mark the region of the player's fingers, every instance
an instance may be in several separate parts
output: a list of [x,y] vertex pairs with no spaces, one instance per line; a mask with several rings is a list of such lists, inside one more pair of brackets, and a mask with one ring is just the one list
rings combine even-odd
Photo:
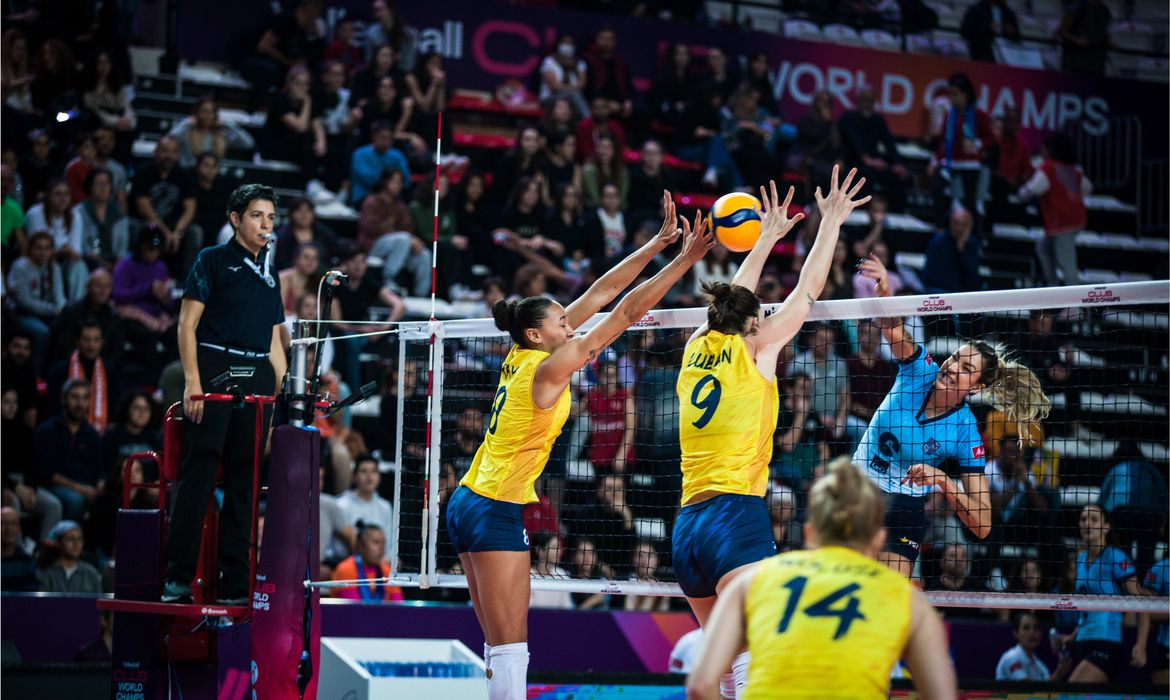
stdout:
[[701,232],[706,231],[707,220],[702,214],[701,210],[697,209],[695,216],[695,229]]
[[848,173],[844,181],[841,185],[840,190],[849,191],[852,182],[857,173],[856,168],[852,168]]
[[848,197],[851,199],[859,193],[866,182],[866,178],[862,177],[856,184],[853,189],[849,191]]
[[835,163],[832,169],[831,180],[831,187],[830,192],[836,191],[838,187],[838,181],[840,165]]
[[690,222],[687,220],[685,216],[681,216],[676,218],[681,222],[681,229],[684,235],[689,236],[691,232]]
[[853,201],[852,204],[856,207],[862,206],[870,201],[872,197],[868,195],[860,200]]
[[764,213],[770,212],[772,208],[764,186],[761,185],[759,189],[760,189],[760,201],[761,201]]
[[815,191],[815,197],[818,202],[823,202],[824,198],[821,188],[818,186]]
[[770,180],[770,185],[771,195],[772,201],[774,206],[778,204],[780,200],[777,189],[776,184],[774,180]]
[[[785,198],[781,205],[782,211],[786,214],[791,204],[794,194],[794,187],[790,186],[787,193]],[[773,181],[773,196],[775,196],[775,186]]]

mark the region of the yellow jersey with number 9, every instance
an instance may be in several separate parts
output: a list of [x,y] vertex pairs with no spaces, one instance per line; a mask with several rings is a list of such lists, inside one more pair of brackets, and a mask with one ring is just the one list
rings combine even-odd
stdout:
[[551,408],[543,409],[533,403],[531,392],[535,373],[541,362],[549,356],[547,352],[513,346],[502,365],[499,384],[488,418],[485,438],[475,455],[469,470],[460,483],[481,496],[497,500],[523,504],[538,501],[533,484],[546,465],[553,444],[559,435],[569,415],[571,400],[568,386]]
[[778,388],[774,379],[770,382],[761,375],[741,335],[711,331],[687,345],[676,388],[680,404],[681,467],[683,475],[682,504],[686,505],[697,494],[707,491],[764,497],[766,490],[769,465],[778,415]]
[[846,547],[825,547],[820,549],[787,552],[764,560],[756,570],[745,600],[746,635],[751,658],[744,700],[770,698],[887,699],[891,669],[903,652],[909,633],[912,588],[908,580],[870,558]]

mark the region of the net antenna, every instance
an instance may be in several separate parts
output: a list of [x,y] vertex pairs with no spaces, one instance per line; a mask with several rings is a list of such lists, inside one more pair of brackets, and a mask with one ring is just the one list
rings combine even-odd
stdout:
[[[427,391],[427,417],[424,464],[428,466],[423,482],[422,531],[420,559],[425,564],[420,567],[419,586],[425,589],[430,586],[427,563],[428,543],[432,531],[431,504],[438,501],[437,482],[431,469],[433,443],[437,441],[437,432],[440,421],[433,421],[434,407],[433,399],[436,355],[442,352],[441,345],[437,346],[435,341],[440,327],[436,319],[437,256],[438,250],[440,172],[441,165],[442,111],[437,113],[432,238],[431,303],[428,327],[428,354]],[[434,527],[437,527],[437,511],[436,507]],[[400,367],[400,374],[406,369]],[[436,492],[432,494],[432,486]]]

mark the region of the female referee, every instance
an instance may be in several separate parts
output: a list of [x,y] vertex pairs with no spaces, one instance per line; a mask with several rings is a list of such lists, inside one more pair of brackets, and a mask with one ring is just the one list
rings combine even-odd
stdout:
[[[700,624],[705,623],[720,591],[746,567],[776,553],[768,507],[764,501],[778,412],[778,397],[775,376],[779,351],[799,330],[824,285],[842,224],[852,210],[870,199],[854,199],[864,184],[863,178],[850,188],[857,171],[851,170],[840,187],[835,166],[828,196],[815,192],[823,220],[790,300],[765,320],[755,290],[763,265],[774,246],[803,215],[786,216],[793,192],[792,187],[781,204],[773,181],[770,195],[761,187],[764,209],[760,236],[731,283],[704,283],[704,290],[709,297],[708,319],[688,341],[676,388],[680,403],[681,468],[683,476],[681,508],[672,533],[672,561],[680,586]],[[736,659],[721,685],[724,698],[734,698],[747,678],[747,654]]]
[[[881,561],[909,578],[926,527],[925,498],[936,487],[955,510],[960,520],[981,540],[991,531],[992,511],[985,471],[985,451],[975,418],[966,401],[968,396],[985,392],[990,402],[1018,425],[1020,435],[1028,435],[1032,423],[1047,416],[1051,405],[1035,375],[1026,367],[1008,358],[1002,350],[978,340],[962,345],[939,366],[924,349],[915,342],[899,317],[877,319],[899,368],[895,383],[876,411],[853,457],[887,497],[886,525],[890,533]],[[875,280],[878,297],[890,297],[885,266],[872,253],[858,265],[861,273]],[[951,457],[959,463],[959,485],[935,466]]]
[[[679,229],[673,201],[664,193],[664,222],[658,236],[598,280],[587,292],[566,308],[544,297],[531,297],[511,302],[498,301],[492,310],[497,327],[508,332],[515,343],[504,361],[485,436],[468,472],[448,502],[447,529],[465,570],[476,616],[484,633],[489,695],[490,700],[521,700],[526,697],[527,643],[527,614],[530,594],[528,537],[522,522],[522,505],[537,501],[534,482],[545,466],[551,449],[565,422],[570,408],[569,382],[573,374],[595,358],[631,325],[639,320],[714,244],[714,236],[707,232],[705,222],[698,213],[693,227],[684,218]],[[684,239],[678,256],[653,277],[627,294],[612,312],[586,334],[574,336],[574,330],[618,295],[656,254],[681,235]]]
[[956,698],[956,682],[942,624],[923,594],[905,579],[873,560],[882,550],[886,535],[882,494],[846,456],[831,461],[826,476],[816,482],[811,491],[804,532],[809,549],[785,553],[762,562],[738,578],[720,596],[705,633],[699,659],[687,681],[688,700],[714,699],[721,672],[745,643],[753,655],[743,700],[778,697],[791,698],[888,698],[890,671],[899,658],[906,659],[920,697],[936,700]]

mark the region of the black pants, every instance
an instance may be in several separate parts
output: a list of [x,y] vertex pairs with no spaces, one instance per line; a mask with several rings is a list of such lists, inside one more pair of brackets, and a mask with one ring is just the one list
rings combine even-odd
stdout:
[[[218,591],[221,598],[246,595],[248,588],[254,446],[255,442],[255,407],[252,403],[235,410],[228,402],[204,402],[202,422],[186,422],[179,485],[172,510],[167,540],[167,581],[187,584],[193,579],[198,561],[203,521],[214,489],[217,462],[223,458],[223,505],[219,522],[218,560],[222,577]],[[244,393],[272,395],[275,388],[274,372],[268,359],[246,359],[201,347],[198,351],[198,364],[204,393],[223,393],[228,387],[211,387],[208,382],[232,367],[254,368],[254,377],[231,379],[227,385],[238,385]]]

